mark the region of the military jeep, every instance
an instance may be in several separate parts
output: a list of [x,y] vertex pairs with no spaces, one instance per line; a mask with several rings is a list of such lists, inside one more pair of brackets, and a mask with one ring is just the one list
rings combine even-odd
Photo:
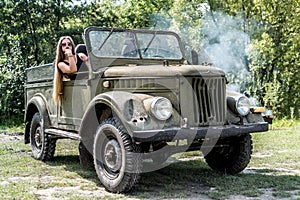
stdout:
[[85,44],[78,48],[84,51],[88,55],[89,60],[85,67],[78,71],[74,80],[63,80],[63,90],[59,103],[55,104],[52,97],[54,69],[53,63],[27,68],[25,123],[25,143],[31,144],[33,158],[44,161],[49,160],[54,156],[57,139],[69,138],[79,141],[79,154],[80,162],[84,165],[92,162],[101,182],[108,191],[115,192],[125,192],[131,189],[138,181],[141,173],[158,169],[173,153],[188,151],[201,151],[207,163],[213,169],[228,174],[236,174],[245,169],[250,160],[252,151],[252,141],[250,133],[268,131],[268,125],[262,118],[263,109],[252,105],[248,97],[239,93],[226,91],[227,80],[224,71],[211,65],[190,63],[185,59],[183,47],[179,37],[175,32],[152,30],[134,30],[117,28],[95,27],[88,27],[84,32],[84,38]]

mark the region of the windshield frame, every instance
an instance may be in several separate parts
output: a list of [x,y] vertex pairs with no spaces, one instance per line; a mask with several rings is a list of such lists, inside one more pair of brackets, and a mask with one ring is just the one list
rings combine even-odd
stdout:
[[[119,65],[128,65],[132,64],[136,65],[149,64],[158,64],[164,62],[179,64],[183,63],[185,59],[184,57],[184,53],[180,38],[177,34],[171,31],[150,30],[144,29],[130,29],[118,28],[96,27],[88,27],[84,32],[84,37],[91,66],[94,70],[98,70],[100,68],[114,66]],[[119,33],[119,32],[133,36],[132,39],[137,50],[138,51],[136,55],[131,57],[119,56],[114,57],[112,56],[101,56],[95,52],[95,47],[97,46],[98,51],[102,50],[103,46],[110,38],[113,33]],[[174,42],[176,39],[176,45],[174,45],[175,53],[170,50],[169,54],[173,54],[177,56],[169,57],[149,57],[145,56],[146,51],[148,51],[149,46],[153,44],[153,40],[158,36],[174,38]],[[90,37],[90,33],[93,31],[100,32],[104,31],[107,36],[102,43],[97,45],[93,44]],[[147,46],[143,49],[141,49],[141,42],[139,41],[139,37],[147,34],[152,37],[150,41],[146,42]]]

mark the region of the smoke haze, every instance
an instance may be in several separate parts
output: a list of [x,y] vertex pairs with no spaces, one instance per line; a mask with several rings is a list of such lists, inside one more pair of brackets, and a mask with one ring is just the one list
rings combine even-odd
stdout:
[[199,60],[203,62],[208,62],[224,70],[229,78],[231,83],[234,84],[234,90],[240,90],[244,81],[250,73],[247,70],[247,58],[245,50],[250,41],[249,35],[242,31],[243,23],[243,17],[238,15],[239,16],[229,16],[224,14],[220,12],[215,12],[213,13],[207,12],[202,19],[202,23],[200,27],[202,35],[202,39],[200,42]]
[[155,27],[157,29],[167,29],[166,24],[171,24],[169,29],[176,32],[180,35],[185,46],[187,59],[191,64],[191,50],[196,50],[198,53],[198,57],[199,63],[209,63],[225,71],[227,77],[230,83],[228,88],[240,92],[245,89],[246,80],[249,75],[247,56],[245,51],[250,42],[250,36],[242,30],[245,28],[243,15],[230,16],[220,12],[211,12],[209,8],[200,10],[203,12],[203,17],[199,20],[200,24],[195,25],[195,27],[190,27],[191,22],[177,22],[173,19],[167,18],[158,22]]

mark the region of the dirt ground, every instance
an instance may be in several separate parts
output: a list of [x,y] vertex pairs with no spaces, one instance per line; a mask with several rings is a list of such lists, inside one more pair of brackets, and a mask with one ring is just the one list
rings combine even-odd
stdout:
[[[70,194],[75,193],[88,198],[86,199],[125,199],[123,198],[133,200],[142,198],[130,197],[124,196],[117,194],[112,194],[106,191],[103,187],[99,186],[98,190],[83,190],[78,186],[70,186],[62,187],[56,186],[58,187],[46,188],[35,188],[33,192],[39,199],[44,200],[51,200],[62,199],[60,198],[55,198],[55,193],[65,193]],[[188,183],[187,188],[192,188],[189,197],[183,199],[196,200],[200,199],[205,200],[211,200],[213,199],[203,193],[208,190],[214,190],[214,188],[210,188],[206,186],[202,186],[198,184]],[[272,195],[273,193],[272,188],[268,189],[265,189],[260,197],[248,197],[240,195],[234,195],[230,196],[229,200],[241,200],[239,199],[252,200],[260,199],[267,200],[281,200],[300,199],[300,197],[295,195],[295,196],[287,198],[277,198]],[[18,140],[23,140],[23,133],[8,133],[0,131],[0,142]],[[30,177],[11,177],[6,181],[0,182],[0,185],[3,186],[12,182],[25,181],[34,181],[34,178]],[[45,176],[43,178],[39,177],[39,181],[44,181],[40,179],[43,179],[46,181],[50,181],[55,179],[57,177]],[[257,172],[250,168],[248,168],[241,173],[247,173],[252,174]],[[298,172],[283,169],[279,169],[284,171],[288,174],[293,173],[300,173]],[[147,196],[146,199],[162,199],[155,196]],[[162,198],[168,200],[175,200],[178,198]],[[182,199],[181,197],[177,199]]]

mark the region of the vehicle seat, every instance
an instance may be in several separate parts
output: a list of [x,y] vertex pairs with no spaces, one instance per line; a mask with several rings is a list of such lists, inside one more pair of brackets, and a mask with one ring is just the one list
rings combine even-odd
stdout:
[[136,45],[135,45],[133,40],[131,39],[127,39],[124,44],[124,45],[122,49],[122,56],[127,57],[131,57],[136,58],[138,54],[137,55],[137,50]]
[[78,44],[75,49],[75,51],[77,59],[77,71],[88,71],[88,69],[85,63],[79,58],[78,53],[83,53],[87,56],[88,56],[86,48],[86,45],[84,44]]
[[87,55],[86,45],[84,44],[78,44],[75,49],[75,53],[85,53],[83,54]]

